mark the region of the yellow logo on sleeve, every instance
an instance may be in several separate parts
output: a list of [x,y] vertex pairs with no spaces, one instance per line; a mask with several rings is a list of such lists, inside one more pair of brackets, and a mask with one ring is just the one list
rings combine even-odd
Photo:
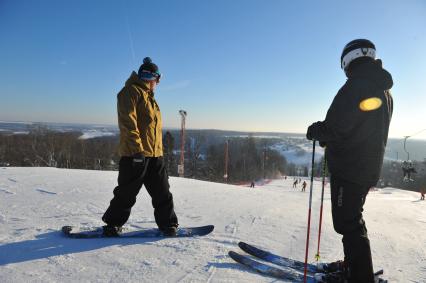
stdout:
[[362,111],[372,111],[377,109],[381,107],[382,104],[382,100],[380,98],[376,97],[370,97],[372,98],[368,98],[360,102],[359,107],[361,110]]

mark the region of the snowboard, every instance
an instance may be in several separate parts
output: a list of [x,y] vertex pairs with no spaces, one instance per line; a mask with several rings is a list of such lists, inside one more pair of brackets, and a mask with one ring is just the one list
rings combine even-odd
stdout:
[[75,230],[73,226],[63,226],[61,229],[64,235],[70,238],[82,239],[99,238],[166,238],[185,237],[204,236],[210,234],[214,229],[214,225],[205,225],[207,226],[190,227],[186,227],[178,228],[176,236],[167,236],[162,233],[159,229],[155,228],[139,230],[130,231],[126,231],[122,233],[117,237],[108,237],[104,235],[102,227],[97,228],[92,230],[74,231]]

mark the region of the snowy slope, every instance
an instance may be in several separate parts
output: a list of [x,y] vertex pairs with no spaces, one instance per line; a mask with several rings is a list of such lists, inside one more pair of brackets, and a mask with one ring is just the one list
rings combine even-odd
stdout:
[[[287,140],[288,141],[279,142],[271,146],[270,148],[277,151],[286,158],[287,162],[295,164],[301,166],[310,166],[312,159],[312,142],[298,138],[300,139]],[[324,149],[317,145],[315,152],[315,161],[319,163],[324,155]],[[297,142],[293,141],[296,140]]]
[[[182,226],[216,224],[216,230],[206,237],[190,239],[114,239],[78,240],[65,238],[57,231],[61,226],[69,224],[88,226],[101,225],[100,218],[112,195],[112,190],[116,183],[117,172],[70,170],[47,168],[0,168],[0,282],[277,282],[272,278],[260,276],[233,262],[227,255],[229,250],[238,250],[236,244],[240,239],[300,260],[304,260],[308,199],[309,194],[291,188],[292,179],[274,181],[267,185],[253,189],[242,187],[177,178],[170,178],[177,213]],[[418,201],[419,197],[416,193],[388,188],[370,193],[366,204],[365,215],[370,234],[375,268],[384,268],[386,276],[391,282],[426,282],[426,202]],[[330,216],[329,195],[327,191],[326,196],[322,244],[322,259],[326,261],[342,258],[340,237],[333,232]],[[142,191],[128,223],[128,227],[154,227],[153,213],[148,195]],[[313,224],[311,240],[310,261],[314,260],[316,245],[320,184],[314,183]]]

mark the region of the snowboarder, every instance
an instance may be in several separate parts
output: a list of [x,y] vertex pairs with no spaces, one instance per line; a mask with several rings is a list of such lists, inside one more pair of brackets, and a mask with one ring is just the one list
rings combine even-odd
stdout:
[[154,97],[154,91],[161,77],[158,67],[150,58],[146,57],[139,69],[138,73],[133,72],[117,96],[118,123],[120,130],[120,140],[119,151],[121,158],[119,164],[118,186],[114,190],[114,196],[102,218],[107,225],[103,227],[104,235],[109,236],[118,236],[121,231],[121,227],[128,221],[132,207],[136,201],[136,197],[143,184],[151,197],[154,210],[154,215],[156,223],[165,236],[175,236],[178,225],[178,220],[174,210],[173,197],[169,189],[168,177],[163,158],[162,133],[162,121],[159,107]]
[[302,192],[305,192],[307,184],[306,181],[303,181],[302,186]]
[[298,182],[297,178],[293,183],[293,188],[296,188],[298,183]]
[[383,68],[381,60],[375,58],[375,46],[371,41],[364,39],[358,39],[350,42],[344,47],[341,57],[341,66],[347,76],[347,80],[335,97],[327,113],[325,120],[314,123],[307,129],[307,139],[316,140],[326,145],[326,154],[330,175],[332,211],[333,224],[335,231],[343,236],[344,257],[345,269],[340,272],[341,282],[361,282],[366,283],[375,282],[370,245],[366,227],[362,214],[365,201],[369,188],[373,186],[378,182],[383,161],[384,152],[388,136],[388,131],[393,109],[393,100],[390,92],[393,82],[391,75]]

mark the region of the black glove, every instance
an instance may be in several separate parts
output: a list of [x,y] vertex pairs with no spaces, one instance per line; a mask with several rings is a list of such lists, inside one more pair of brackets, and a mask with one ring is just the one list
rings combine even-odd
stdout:
[[320,141],[319,143],[320,147],[325,148],[326,146],[326,142],[322,142]]
[[318,135],[317,133],[322,122],[320,121],[318,121],[309,126],[307,130],[306,137],[308,140],[312,140],[317,139],[316,136]]
[[312,140],[314,139],[312,135],[313,133],[313,128],[314,124],[312,124],[312,125],[308,127],[306,135],[306,137],[308,140]]

